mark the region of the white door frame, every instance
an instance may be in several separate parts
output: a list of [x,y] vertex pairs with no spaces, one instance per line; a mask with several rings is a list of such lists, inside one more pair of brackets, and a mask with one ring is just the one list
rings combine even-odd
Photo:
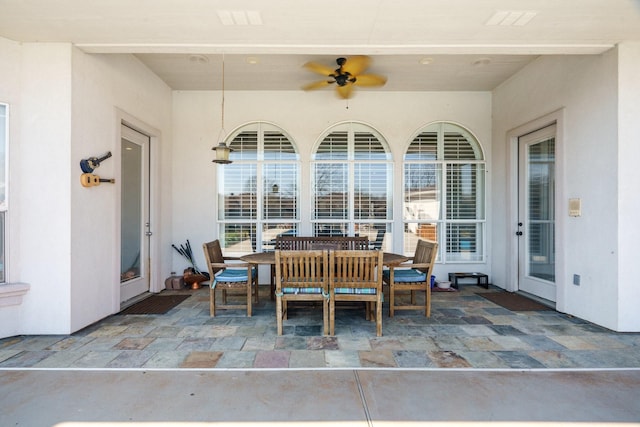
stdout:
[[[149,213],[152,235],[149,242],[149,257],[150,261],[149,272],[149,291],[156,294],[165,288],[161,276],[160,261],[160,212],[158,196],[159,171],[160,131],[129,114],[116,108],[115,141],[114,158],[118,159],[114,172],[115,176],[121,176],[121,125],[126,125],[150,137],[149,192]],[[116,183],[118,190],[114,207],[116,222],[116,233],[113,250],[113,271],[117,273],[114,278],[112,297],[112,307],[115,313],[120,311],[120,270],[121,226],[119,218],[121,213],[120,183],[118,179]]]
[[[126,254],[130,257],[126,261],[126,266],[121,263],[120,270],[122,276],[124,272],[123,268],[129,268],[130,263],[138,261],[138,270],[126,270],[133,276],[123,281],[121,276],[121,304],[149,291],[151,282],[150,277],[150,239],[152,231],[150,221],[150,178],[149,169],[151,145],[150,137],[144,133],[133,129],[124,122],[121,126],[121,147],[127,146],[127,148],[121,148],[121,163],[124,167],[125,158],[129,157],[129,164],[126,169],[121,169],[120,180],[121,184],[120,189],[123,196],[128,193],[131,202],[135,202],[133,206],[120,206],[127,208],[141,209],[136,215],[135,224],[127,222],[134,220],[131,216],[125,223],[121,214],[121,227],[128,226],[129,238],[138,242],[133,252]],[[138,194],[133,184],[139,180]],[[138,254],[136,259],[131,258],[135,252],[138,248]],[[125,246],[132,242],[126,241]],[[135,236],[129,233],[136,232]],[[134,151],[126,153],[129,149]],[[124,175],[127,175],[127,182]]]
[[506,274],[507,282],[505,288],[508,291],[514,292],[518,290],[518,267],[519,263],[518,248],[518,237],[516,233],[518,229],[518,196],[519,192],[518,185],[518,151],[519,137],[555,123],[557,131],[555,144],[556,150],[556,194],[555,199],[556,213],[555,232],[556,260],[556,309],[564,312],[567,279],[566,275],[565,256],[566,250],[565,227],[568,205],[565,195],[564,140],[564,109],[560,109],[537,119],[517,127],[507,132],[506,148],[508,165],[507,169],[508,175],[507,190],[508,206],[506,240],[508,258],[507,259]]
[[[554,247],[544,259],[553,266],[553,281],[546,280],[531,274],[532,262],[530,251],[530,245],[532,236],[530,210],[531,194],[530,179],[531,165],[529,156],[531,147],[549,140],[553,140],[554,147],[553,158],[553,169],[551,173],[550,189],[553,199],[545,198],[544,203],[548,200],[553,210],[552,225],[553,235],[555,236],[555,216],[557,212],[555,205],[555,190],[556,186],[555,177],[555,143],[557,127],[555,123],[530,133],[519,137],[519,209],[519,218],[518,222],[519,232],[519,257],[518,289],[553,302],[555,304],[557,289],[555,282],[555,269],[556,265],[555,246],[555,237],[553,242]],[[547,259],[550,254],[554,259]]]

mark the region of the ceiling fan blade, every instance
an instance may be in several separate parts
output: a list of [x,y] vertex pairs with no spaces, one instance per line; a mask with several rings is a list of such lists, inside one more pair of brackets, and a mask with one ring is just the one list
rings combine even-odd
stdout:
[[372,74],[366,74],[362,75],[358,75],[354,84],[360,86],[382,86],[386,83],[387,79],[385,76],[378,75]]
[[361,55],[359,56],[354,56],[348,58],[342,67],[343,71],[348,72],[352,75],[358,76],[361,73],[367,69],[370,63],[370,57]]
[[311,90],[319,89],[323,87],[325,87],[333,83],[334,82],[329,81],[325,81],[321,80],[322,81],[318,81],[310,83],[302,87],[302,89],[306,91]]
[[303,65],[304,68],[306,68],[311,71],[326,76],[330,76],[334,74],[335,70],[332,68],[325,65],[314,62],[308,62]]
[[353,88],[353,84],[350,83],[343,86],[337,86],[336,88],[338,96],[344,99],[347,99],[351,97],[352,92]]

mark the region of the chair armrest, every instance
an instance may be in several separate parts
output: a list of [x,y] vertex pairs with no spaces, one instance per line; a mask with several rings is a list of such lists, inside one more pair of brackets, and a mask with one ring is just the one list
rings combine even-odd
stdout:
[[410,264],[411,268],[422,269],[427,269],[431,267],[431,264],[427,263],[417,263],[413,264]]
[[240,262],[236,263],[212,263],[210,264],[212,268],[218,269],[231,268],[244,268],[253,267],[253,264],[244,262]]
[[412,268],[413,268],[413,264],[409,262],[402,262],[404,263],[396,264],[391,264],[387,266],[389,269]]

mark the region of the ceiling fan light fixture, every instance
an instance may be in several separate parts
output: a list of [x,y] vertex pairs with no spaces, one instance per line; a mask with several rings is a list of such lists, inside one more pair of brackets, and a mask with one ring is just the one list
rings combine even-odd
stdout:
[[335,83],[336,92],[339,97],[345,99],[351,97],[354,86],[362,86],[370,87],[383,86],[388,79],[384,76],[373,74],[364,74],[370,63],[371,59],[368,56],[359,55],[348,58],[339,57],[335,60],[339,67],[335,70],[330,67],[316,62],[308,62],[304,64],[304,67],[311,71],[333,79],[319,81],[308,84],[302,87],[304,91],[319,89]]

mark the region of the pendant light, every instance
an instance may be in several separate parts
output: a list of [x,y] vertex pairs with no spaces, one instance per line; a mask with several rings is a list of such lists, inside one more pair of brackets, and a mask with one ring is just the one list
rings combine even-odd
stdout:
[[226,133],[224,127],[225,99],[225,64],[224,55],[223,53],[222,62],[222,91],[221,114],[221,129],[218,138],[219,144],[211,149],[216,152],[216,157],[213,161],[214,163],[223,164],[229,164],[233,162],[229,158],[230,152],[234,151],[227,146],[224,140],[226,137]]

